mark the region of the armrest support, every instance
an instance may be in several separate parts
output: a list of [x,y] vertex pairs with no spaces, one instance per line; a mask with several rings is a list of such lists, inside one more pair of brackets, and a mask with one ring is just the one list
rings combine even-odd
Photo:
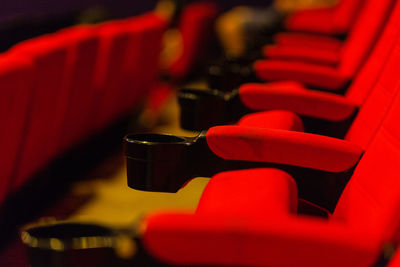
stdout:
[[254,63],[254,68],[256,73],[259,78],[266,81],[287,80],[293,80],[309,85],[333,91],[337,91],[342,89],[351,78],[347,77],[339,72],[336,68],[314,64],[294,61],[268,60],[261,60]]
[[248,161],[265,162],[297,166],[332,172],[343,172],[355,166],[362,154],[363,150],[358,146],[347,141],[320,135],[298,132],[273,129],[256,128],[239,126],[218,126],[209,129],[206,135],[207,144],[212,152],[223,159]]
[[332,37],[314,34],[308,34],[292,32],[284,32],[286,33],[281,33],[274,35],[275,44],[280,45],[301,46],[313,48],[328,49],[334,51],[338,51],[343,45],[341,41],[337,39]]
[[217,215],[169,214],[158,214],[148,218],[143,238],[143,242],[148,251],[162,261],[173,264],[186,265],[261,266],[324,266],[328,267],[345,266],[372,266],[379,252],[379,243],[372,233],[367,233],[356,228],[337,223],[309,218],[291,217],[275,219],[261,220],[256,217],[245,217]]
[[340,59],[340,51],[323,48],[319,48],[306,46],[288,45],[279,45],[268,45],[263,47],[263,55],[270,59],[285,60],[298,60],[302,62],[307,62],[311,63],[324,65],[329,66],[335,66],[339,63]]
[[244,84],[239,89],[240,101],[249,108],[255,110],[269,110],[273,109],[286,110],[302,115],[333,121],[342,121],[350,117],[356,111],[357,106],[342,96],[326,92],[322,92],[298,88],[284,87],[275,88],[272,84]]

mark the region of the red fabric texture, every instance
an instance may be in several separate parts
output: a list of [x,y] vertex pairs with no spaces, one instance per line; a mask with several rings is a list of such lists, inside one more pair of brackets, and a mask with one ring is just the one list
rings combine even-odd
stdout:
[[65,90],[60,90],[66,69],[67,53],[67,46],[57,38],[52,35],[47,35],[42,37],[29,40],[19,44],[13,48],[10,52],[32,58],[34,66],[34,70],[33,91],[31,99],[32,103],[30,107],[28,123],[25,134],[27,138],[22,146],[22,156],[19,163],[20,164],[14,186],[17,188],[36,172],[45,166],[54,154],[54,138],[59,130],[59,121],[63,116],[61,107],[65,106],[64,102],[68,100]]
[[120,90],[118,82],[121,76],[124,58],[128,50],[129,44],[129,37],[130,35],[118,21],[113,21],[106,24],[102,25],[97,29],[99,34],[100,44],[98,67],[95,74],[95,90],[97,95],[98,103],[96,114],[96,129],[101,129],[112,121],[116,117],[116,113],[120,110],[116,106],[117,104]]
[[[13,188],[17,189],[30,177],[46,166],[53,158],[72,146],[82,141],[95,131],[105,127],[113,121],[116,117],[130,109],[152,89],[159,74],[158,63],[159,56],[161,49],[161,40],[166,24],[164,20],[153,14],[149,13],[135,18],[109,22],[100,26],[78,26],[29,40],[21,43],[12,48],[9,53],[14,55],[23,56],[33,61],[33,74],[32,88],[24,88],[31,93],[31,104],[28,112],[29,116],[25,131],[26,140],[21,143],[21,157],[18,162],[16,177]],[[135,72],[130,68],[133,64]]]
[[265,128],[286,130],[295,131],[304,131],[304,126],[302,121],[300,117],[295,113],[284,110],[270,110],[272,111],[267,111],[259,113],[246,115],[241,118],[236,125],[242,126],[253,127],[260,127]]
[[[289,213],[297,214],[297,188],[294,179],[286,173],[277,169],[252,169],[247,170],[228,172],[223,172],[214,176],[207,185],[202,195],[196,211],[197,214],[229,214],[238,216],[254,216],[254,215],[268,219],[271,214],[275,216],[283,216]],[[256,187],[257,189],[257,194],[253,194]]]
[[22,140],[26,138],[24,131],[27,121],[28,108],[31,104],[31,100],[30,90],[27,90],[31,85],[33,77],[33,64],[29,59],[13,54],[7,53],[0,56],[0,85],[1,89],[0,106],[0,119],[3,129],[0,133],[0,144],[2,152],[0,154],[0,204],[2,203],[11,186],[14,171],[16,170],[17,162],[21,147]]
[[[242,102],[248,107],[256,110],[283,109],[290,110],[300,114],[306,115],[319,118],[331,119],[336,115],[327,116],[325,108],[336,106],[341,110],[337,113],[342,115],[342,119],[346,118],[343,114],[350,114],[349,109],[352,102],[355,107],[366,106],[361,108],[355,123],[349,133],[348,138],[365,148],[369,142],[385,111],[388,103],[392,97],[395,83],[389,79],[397,77],[393,72],[396,68],[395,63],[398,59],[397,52],[393,51],[400,35],[398,28],[400,27],[400,9],[398,5],[394,10],[384,32],[372,54],[365,65],[348,90],[344,97],[331,94],[307,90],[298,83],[277,82],[255,86],[251,85],[245,85],[240,88],[241,98]],[[248,126],[261,127],[268,127],[268,115],[265,113],[257,113],[245,118],[248,120],[251,118],[252,124]],[[278,90],[282,90],[281,96],[290,93],[288,100],[281,98],[271,101],[270,94],[274,94]],[[304,113],[304,110],[312,111],[315,106],[321,107],[311,112]],[[348,108],[343,107],[342,104],[348,103]],[[360,132],[369,134],[359,135]],[[387,60],[390,55],[393,59]],[[336,102],[342,103],[337,106]],[[326,103],[330,98],[331,102]],[[378,103],[379,108],[375,107]],[[299,95],[303,97],[296,97]]]
[[398,167],[400,163],[400,151],[399,147],[400,137],[400,130],[398,119],[400,112],[400,95],[397,89],[397,94],[384,120],[357,167],[349,183],[343,193],[333,215],[332,219],[339,220],[345,220],[352,225],[358,225],[360,228],[373,229],[381,235],[383,240],[388,241],[394,238],[399,239],[398,232],[400,225],[400,179],[398,179]]
[[343,43],[337,39],[332,37],[314,34],[299,33],[293,32],[285,32],[274,35],[274,39],[275,43],[279,46],[280,45],[307,47],[312,48],[325,49],[333,51],[337,51],[341,48]]
[[239,89],[240,99],[246,106],[254,110],[285,109],[301,115],[315,117],[332,121],[341,121],[351,116],[355,111],[357,106],[342,96],[330,93],[320,92],[306,89],[292,88],[288,86],[281,88],[272,86],[274,84],[244,84]]
[[349,35],[347,40],[344,44],[342,51],[341,63],[339,69],[340,73],[344,75],[353,77],[360,69],[369,54],[375,45],[389,19],[391,13],[394,5],[398,1],[390,0],[372,0],[366,2],[363,10]]
[[68,106],[63,124],[61,128],[64,133],[59,136],[60,142],[59,152],[65,151],[68,148],[80,142],[84,138],[90,135],[93,128],[93,118],[89,116],[93,105],[94,92],[93,81],[96,59],[98,54],[99,42],[98,36],[95,33],[93,28],[80,26],[71,28],[57,33],[57,35],[71,35],[76,36],[71,45],[70,50],[71,56],[68,64],[70,73],[70,77],[67,81],[65,85],[69,93],[69,101]]
[[295,60],[312,63],[330,66],[336,66],[340,61],[340,51],[331,49],[310,47],[305,46],[291,45],[271,45],[263,47],[263,55],[270,59],[287,60]]
[[335,14],[335,8],[325,8],[327,9],[322,9],[304,10],[296,12],[288,17],[285,22],[285,28],[290,31],[309,32],[319,33],[326,34],[335,34],[336,30],[333,24],[333,18]]
[[218,126],[208,129],[206,137],[208,146],[213,153],[222,158],[232,160],[240,160],[262,162],[267,162],[292,165],[334,172],[341,172],[349,169],[355,165],[364,151],[356,145],[346,141],[329,137],[306,133],[274,129],[269,129],[238,126]]
[[175,79],[182,79],[189,73],[193,65],[197,63],[196,61],[200,59],[204,50],[204,46],[208,45],[210,40],[214,21],[218,13],[218,8],[216,4],[211,2],[200,2],[194,3],[188,5],[184,8],[179,26],[179,30],[182,37],[182,43],[183,50],[181,54],[168,68],[168,73]]
[[377,44],[367,62],[366,62],[349,89],[346,93],[346,97],[353,102],[359,105],[363,104],[366,98],[371,91],[386,63],[388,58],[391,54],[400,34],[399,28],[400,26],[400,6],[396,4],[385,29]]
[[399,91],[398,82],[398,76],[395,70],[399,68],[400,54],[399,50],[400,46],[400,35],[392,52],[388,58],[385,65],[380,74],[379,78],[376,82],[370,94],[365,102],[362,106],[354,122],[346,135],[346,139],[358,144],[359,145],[364,148],[368,146],[372,136],[374,136],[382,121],[382,120],[392,103],[395,95]]
[[362,0],[341,0],[337,6],[333,8],[306,10],[299,11],[291,15],[286,21],[285,25],[288,30],[311,32],[326,34],[342,34],[348,32],[352,26],[364,4]]
[[[158,65],[159,55],[161,51],[161,43],[162,35],[165,29],[165,21],[156,16],[150,14],[130,20],[111,22],[102,26],[99,30],[101,41],[98,69],[96,70],[96,74],[95,86],[100,104],[95,111],[98,117],[96,124],[98,129],[102,128],[109,123],[124,111],[128,106],[132,107],[136,102],[142,96],[153,86],[158,74]],[[130,71],[128,67],[134,65],[140,66],[140,70],[135,66],[134,69],[139,71],[133,76],[140,81],[135,82],[135,88],[129,87],[123,88],[126,81],[132,78],[127,75],[133,75]],[[125,105],[120,106],[126,96],[130,101]],[[136,54],[131,50],[142,51],[142,54]],[[134,62],[128,62],[127,59],[134,59]],[[134,93],[128,92],[133,89]],[[125,96],[126,91],[129,95]]]
[[296,81],[306,85],[323,88],[327,90],[336,91],[344,87],[351,77],[341,74],[335,67],[323,66],[316,64],[307,63],[296,61],[272,60],[260,60],[255,62],[254,67],[257,76],[263,80],[269,81],[290,80]]
[[240,216],[220,214],[198,214],[167,213],[150,216],[147,220],[142,239],[146,247],[155,257],[172,264],[189,265],[259,266],[284,267],[294,266],[305,267],[330,266],[334,267],[341,266],[371,266],[378,256],[380,245],[374,232],[366,233],[339,223],[334,223],[327,221],[304,217],[290,217],[274,220],[272,215],[270,219],[260,219],[256,216]]
[[128,21],[126,25],[131,33],[130,38],[130,44],[123,67],[122,80],[121,78],[122,93],[118,102],[123,107],[122,111],[128,111],[144,97],[154,86],[159,74],[159,59],[162,47],[162,36],[167,26],[167,22],[159,17],[151,13],[149,13],[136,18],[136,19]]
[[[307,85],[313,86],[329,90],[336,90],[341,89],[350,79],[354,77],[361,67],[370,52],[373,48],[383,29],[395,1],[391,0],[379,1],[381,0],[372,0],[365,3],[359,18],[355,24],[341,50],[340,61],[337,67],[327,67],[322,65],[286,60],[269,60],[259,61],[255,63],[254,67],[259,78],[269,81],[284,80],[293,80],[301,82]],[[285,53],[289,53],[287,48]],[[294,54],[293,49],[290,53]]]

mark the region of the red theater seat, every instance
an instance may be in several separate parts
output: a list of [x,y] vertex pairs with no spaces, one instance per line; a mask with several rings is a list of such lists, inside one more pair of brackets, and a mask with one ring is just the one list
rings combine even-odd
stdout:
[[99,40],[92,27],[82,26],[77,26],[58,32],[57,35],[64,36],[71,38],[70,54],[72,55],[69,64],[70,79],[66,80],[65,86],[69,92],[69,101],[62,127],[62,133],[59,137],[60,141],[60,152],[62,152],[83,140],[90,135],[93,128],[93,119],[90,112],[95,104],[93,100],[94,93],[93,89],[93,81],[96,58],[98,53]]
[[29,90],[32,84],[33,72],[33,65],[29,58],[25,58],[14,54],[6,53],[0,57],[0,111],[0,119],[3,129],[0,134],[1,149],[0,158],[0,203],[2,203],[11,187],[13,175],[16,169],[18,158],[20,156],[21,144],[25,137],[24,132],[27,122],[28,111],[31,104],[31,90]]
[[[97,129],[103,128],[105,124],[109,123],[124,111],[126,111],[127,106],[132,107],[152,86],[157,79],[159,55],[161,51],[161,43],[162,35],[165,29],[165,21],[154,15],[149,14],[137,19],[112,22],[100,26],[99,31],[101,41],[97,67],[95,77],[95,89],[100,104],[95,112],[97,117],[96,121]],[[135,88],[128,84],[129,90],[123,88],[125,81],[131,81]],[[134,73],[126,66],[131,66],[135,64],[136,73]],[[136,55],[130,49],[140,50],[140,54]],[[128,98],[130,101],[125,104],[121,104],[124,99]],[[134,62],[126,62],[129,58],[137,60]]]
[[141,55],[139,59],[139,65],[140,69],[137,75],[140,77],[138,81],[137,85],[142,95],[147,95],[154,87],[158,83],[158,79],[160,74],[160,55],[162,48],[162,38],[167,26],[167,22],[159,17],[157,16],[152,16],[148,22],[142,22],[143,32],[143,36],[142,43],[143,47]]
[[378,0],[372,0],[367,2],[361,13],[348,38],[339,50],[332,50],[324,48],[311,48],[297,47],[285,45],[272,48],[271,52],[266,52],[272,56],[287,59],[301,59],[304,61],[280,60],[273,59],[269,60],[261,60],[255,63],[254,67],[259,78],[269,81],[278,80],[294,80],[312,86],[328,90],[337,91],[344,88],[347,83],[357,74],[374,45],[386,23],[386,21],[395,1],[389,0],[382,1]]
[[66,91],[61,90],[66,71],[66,64],[68,52],[68,46],[62,41],[52,35],[46,35],[39,38],[32,39],[21,43],[14,47],[10,52],[22,56],[32,58],[34,66],[33,87],[25,90],[32,90],[31,99],[32,103],[29,113],[28,124],[24,133],[26,138],[22,148],[22,155],[18,167],[16,179],[13,187],[17,188],[23,184],[28,178],[47,164],[50,159],[54,154],[54,138],[59,131],[60,123],[63,119],[63,113],[64,102],[68,99]]
[[121,80],[122,91],[119,97],[119,102],[123,110],[128,111],[146,96],[157,79],[159,74],[159,59],[162,47],[161,39],[166,27],[166,22],[157,15],[149,13],[123,22],[130,33],[129,49],[124,61]]
[[179,25],[179,30],[182,37],[182,46],[183,50],[180,55],[175,61],[171,63],[167,70],[168,74],[177,80],[184,78],[191,70],[193,66],[203,56],[205,56],[204,51],[204,47],[207,46],[212,35],[213,22],[217,15],[218,11],[218,7],[212,2],[201,2],[197,3],[188,4],[184,9]]
[[[268,169],[259,169],[222,173],[212,178],[204,192],[196,214],[174,213],[155,214],[147,219],[144,234],[144,244],[151,254],[160,260],[172,264],[248,266],[372,266],[379,260],[384,246],[397,244],[400,221],[400,184],[397,167],[400,162],[400,153],[398,147],[400,140],[400,129],[398,123],[398,117],[400,113],[400,96],[398,93],[391,107],[371,143],[366,150],[341,196],[333,214],[327,219],[294,214],[292,202],[297,196],[289,176],[279,171]],[[348,158],[336,155],[336,164],[346,164]],[[293,153],[302,162],[308,153]],[[341,147],[337,146],[331,150],[337,153]],[[326,156],[317,151],[316,156]],[[314,149],[315,144],[310,144],[310,150]],[[277,191],[272,191],[271,187],[275,187]],[[230,147],[238,147],[231,143]],[[283,156],[278,153],[275,157]],[[244,191],[239,190],[243,185]]]
[[338,4],[333,8],[315,9],[298,11],[287,18],[285,24],[286,29],[291,31],[308,32],[333,35],[344,34],[348,32],[357,18],[359,12],[364,4],[362,0],[340,0]]
[[[386,99],[381,106],[382,96],[392,94],[387,92],[392,92],[390,87],[383,86],[395,76],[394,71],[394,66],[398,57],[397,52],[397,48],[399,40],[400,6],[397,5],[386,28],[372,54],[344,96],[340,96],[335,94],[309,90],[299,84],[293,83],[247,84],[240,87],[239,90],[241,101],[247,107],[253,110],[258,110],[285,109],[296,113],[300,115],[332,121],[343,121],[350,118],[358,108],[361,109],[360,117],[370,121],[374,118],[381,117],[380,112],[386,104],[389,99]],[[276,121],[276,115],[270,119],[268,114],[271,112],[264,112],[247,115],[239,121],[239,125],[247,126],[269,127],[270,121]],[[366,112],[363,110],[371,110]],[[382,82],[383,79],[387,80]]]
[[97,27],[96,30],[98,32],[100,43],[97,59],[94,81],[95,93],[98,104],[94,108],[92,115],[95,121],[95,127],[97,131],[101,130],[113,120],[116,112],[116,99],[119,95],[118,80],[121,74],[124,57],[126,55],[129,43],[129,33],[125,31],[123,26],[118,22],[111,21]]

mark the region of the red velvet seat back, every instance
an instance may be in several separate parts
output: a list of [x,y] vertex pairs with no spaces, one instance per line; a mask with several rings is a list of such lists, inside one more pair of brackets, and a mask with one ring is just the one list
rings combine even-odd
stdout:
[[3,201],[10,188],[12,181],[12,175],[15,170],[17,158],[20,154],[21,143],[25,136],[24,131],[27,120],[28,108],[30,105],[31,93],[30,88],[32,84],[33,72],[33,66],[30,60],[14,54],[7,53],[0,56],[0,121],[3,129],[0,133],[0,145],[1,149],[0,158],[0,203]]
[[139,101],[143,100],[143,97],[148,95],[149,91],[153,86],[157,79],[160,72],[160,68],[159,61],[162,48],[162,38],[167,26],[167,24],[165,20],[153,13],[148,13],[129,21],[127,21],[125,26],[131,34],[130,35],[130,47],[123,68],[123,77],[121,84],[123,88],[118,102],[123,106],[123,110],[131,110]]
[[384,31],[379,39],[377,44],[373,50],[372,54],[371,54],[354,81],[346,93],[346,97],[352,102],[360,106],[363,104],[371,90],[374,86],[383,68],[397,41],[398,36],[400,36],[400,4],[396,4],[391,14]]
[[336,7],[335,7],[333,19],[333,25],[336,29],[337,32],[344,32],[349,31],[358,17],[358,14],[360,10],[367,1],[361,0],[340,0]]
[[65,86],[69,92],[69,104],[66,111],[66,115],[62,127],[63,133],[60,137],[60,152],[74,145],[89,135],[93,129],[93,119],[90,112],[92,110],[94,93],[93,84],[94,71],[99,43],[98,36],[94,33],[94,29],[91,27],[78,26],[62,31],[57,34],[64,35],[68,35],[75,36],[70,48],[71,58],[69,71],[71,72],[70,77],[66,82]]
[[129,34],[122,29],[124,29],[118,21],[112,21],[98,27],[98,32],[100,40],[100,47],[98,57],[98,63],[95,76],[95,89],[98,94],[96,112],[92,115],[96,122],[96,128],[100,129],[111,122],[116,112],[115,107],[119,88],[117,82],[121,74],[123,60],[128,48],[129,40]]
[[121,21],[121,23],[129,34],[129,40],[128,47],[122,67],[121,72],[121,76],[119,82],[121,89],[117,98],[118,103],[120,108],[119,112],[123,113],[128,111],[143,97],[142,90],[139,85],[140,84],[142,67],[140,61],[142,54],[145,54],[146,46],[150,48],[150,44],[145,44],[145,37],[143,33],[147,28],[151,28],[151,25],[154,19],[158,18],[153,14],[147,14]]
[[[400,181],[399,177],[400,155],[400,126],[399,122],[400,110],[400,95],[398,92],[393,103],[376,135],[372,141],[357,167],[352,178],[344,191],[333,215],[333,219],[346,221],[350,225],[359,228],[366,228],[366,230],[377,232],[382,231],[384,238],[393,237],[396,229],[400,221]],[[397,84],[392,86],[400,87],[400,85],[398,77]]]
[[213,23],[218,12],[218,8],[213,2],[202,2],[198,3],[193,3],[186,6],[183,12],[179,27],[181,33],[183,50],[181,54],[171,65],[168,71],[170,75],[176,79],[182,78],[188,74],[191,68],[201,56],[205,56],[204,46],[206,46],[208,42],[207,41],[212,37]]
[[371,139],[375,134],[393,99],[398,90],[397,83],[399,82],[399,78],[397,71],[400,67],[400,38],[397,38],[396,44],[371,92],[366,101],[362,106],[355,120],[347,134],[346,139],[350,140],[365,149],[368,145]]
[[342,49],[341,62],[339,69],[340,73],[346,77],[353,77],[359,70],[367,56],[370,53],[379,37],[388,19],[393,7],[393,4],[397,1],[391,0],[368,0],[366,3],[357,21],[349,34],[349,37]]
[[[165,29],[165,21],[155,15],[149,14],[136,19],[117,21],[100,26],[99,33],[101,37],[101,44],[99,52],[98,61],[95,77],[95,86],[100,104],[95,113],[97,117],[97,129],[101,128],[122,113],[126,104],[122,102],[125,98],[124,93],[126,92],[125,85],[135,79],[136,88],[130,87],[130,90],[141,92],[140,94],[134,93],[136,97],[141,96],[152,86],[158,77],[159,69],[159,58],[161,50],[161,42],[163,33]],[[128,58],[134,60],[134,62],[127,62]],[[134,73],[128,68],[133,66]],[[138,99],[130,98],[133,101]],[[139,44],[143,41],[143,45]]]
[[160,72],[160,55],[162,48],[162,38],[167,26],[166,21],[157,16],[153,16],[144,29],[143,34],[143,38],[144,48],[141,55],[139,63],[141,67],[140,73],[137,74],[140,75],[140,83],[139,87],[143,94],[147,94],[151,90],[155,84],[159,76]]
[[26,41],[13,48],[11,52],[33,58],[34,66],[34,77],[32,91],[32,104],[30,107],[28,124],[25,131],[26,139],[23,147],[22,156],[20,160],[17,175],[14,186],[19,187],[28,178],[47,164],[53,153],[54,141],[54,137],[59,130],[59,121],[62,120],[59,107],[64,106],[63,101],[66,101],[64,93],[61,89],[62,81],[64,77],[67,58],[67,46],[52,35],[48,35]]

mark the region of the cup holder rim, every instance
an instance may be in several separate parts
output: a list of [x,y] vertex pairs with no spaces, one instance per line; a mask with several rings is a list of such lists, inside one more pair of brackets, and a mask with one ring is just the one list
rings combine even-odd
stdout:
[[124,139],[125,143],[130,144],[155,145],[174,145],[185,144],[188,142],[186,138],[174,135],[167,134],[147,133],[138,133],[136,134],[129,134],[124,137]]
[[204,97],[222,97],[224,96],[224,92],[220,90],[214,89],[201,89],[185,88],[181,88],[178,92],[178,98],[197,99],[195,98]]
[[[105,248],[114,248],[115,239],[117,235],[115,231],[109,227],[94,223],[63,221],[56,221],[54,222],[43,222],[35,223],[24,226],[20,232],[20,236],[23,243],[28,247],[49,250],[61,251],[71,249],[82,249]],[[61,229],[64,227],[72,227],[72,230],[77,227],[90,228],[94,231],[99,231],[98,235],[91,233],[86,235],[83,233],[74,235],[52,234],[51,231],[56,231],[57,227]],[[50,233],[40,235],[40,231],[46,231],[47,229]]]

